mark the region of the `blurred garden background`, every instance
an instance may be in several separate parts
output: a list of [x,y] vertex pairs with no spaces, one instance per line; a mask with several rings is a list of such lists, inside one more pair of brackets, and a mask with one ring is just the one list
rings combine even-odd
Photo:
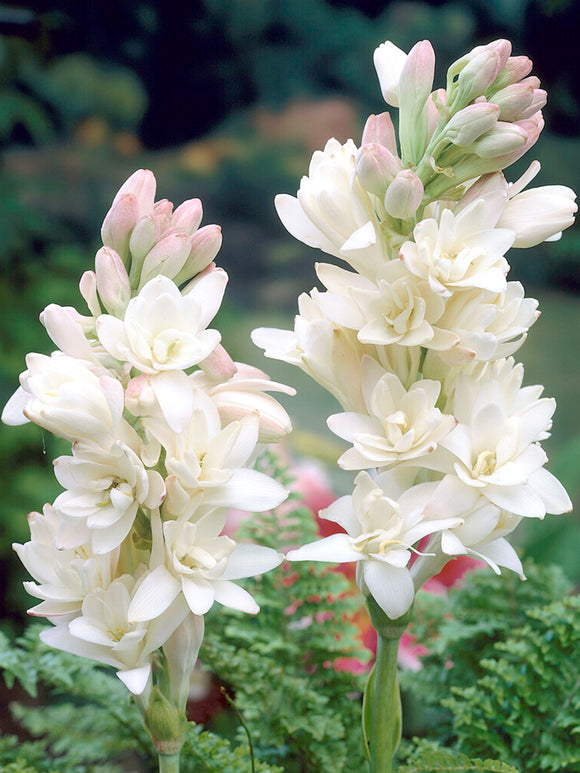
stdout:
[[[3,405],[14,390],[28,351],[50,352],[52,347],[37,317],[49,302],[81,308],[77,279],[91,266],[99,241],[100,224],[119,185],[137,168],[151,168],[158,179],[158,197],[177,202],[199,196],[204,204],[204,224],[221,224],[225,240],[217,262],[229,272],[230,283],[217,325],[231,354],[298,388],[298,397],[284,401],[296,420],[289,453],[318,458],[331,469],[341,450],[325,428],[324,417],[336,410],[329,395],[292,367],[269,361],[249,341],[249,331],[256,326],[292,327],[297,295],[316,284],[313,264],[321,255],[292,239],[277,220],[272,199],[277,192],[294,193],[313,153],[331,137],[359,142],[364,116],[384,109],[372,63],[373,48],[388,38],[407,51],[417,39],[430,38],[438,57],[437,85],[442,85],[446,67],[469,48],[501,36],[512,40],[515,54],[529,54],[548,94],[545,132],[529,156],[507,171],[514,180],[535,157],[543,166],[535,184],[562,184],[580,190],[580,81],[577,77],[578,6],[574,0],[465,0],[461,2],[391,2],[332,0],[162,0],[119,2],[74,0],[41,0],[35,3],[0,3],[0,398]],[[554,471],[580,506],[580,227],[567,230],[562,241],[508,254],[512,273],[540,303],[543,314],[519,354],[526,367],[526,384],[542,383],[558,403],[552,438],[545,445]],[[58,495],[50,460],[67,449],[35,426],[0,429],[1,478],[0,557],[2,596],[0,618],[19,628],[30,600],[20,586],[25,576],[10,544],[28,541],[27,515]],[[519,543],[526,556],[561,564],[572,581],[580,583],[580,515],[554,517],[519,528]]]

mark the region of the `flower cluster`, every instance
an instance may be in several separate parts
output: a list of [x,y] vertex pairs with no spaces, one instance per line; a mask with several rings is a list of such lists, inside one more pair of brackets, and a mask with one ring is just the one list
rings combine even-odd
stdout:
[[30,421],[72,443],[72,454],[55,459],[55,474],[64,491],[40,513],[30,514],[31,541],[14,547],[35,581],[26,583],[28,592],[42,601],[30,613],[48,618],[55,625],[41,634],[46,644],[114,666],[120,678],[146,708],[156,663],[170,679],[169,698],[183,711],[189,682],[203,634],[203,616],[216,602],[253,614],[259,610],[253,598],[234,581],[278,566],[282,556],[273,549],[237,542],[223,533],[228,507],[257,512],[278,506],[288,494],[278,482],[253,467],[262,444],[281,439],[291,428],[287,413],[268,392],[294,393],[292,389],[272,381],[256,368],[233,362],[220,342],[220,332],[209,327],[220,306],[228,277],[213,261],[221,245],[221,231],[215,224],[200,228],[203,207],[197,198],[176,207],[166,200],[155,202],[156,180],[151,172],[140,170],[127,180],[115,198],[102,226],[103,246],[96,255],[95,270],[84,273],[79,286],[90,314],[50,304],[40,317],[57,350],[51,356],[29,353],[19,388],[3,410],[2,420],[9,425]]
[[325,289],[301,295],[294,330],[257,329],[252,337],[268,356],[297,365],[332,393],[343,409],[328,419],[330,429],[350,445],[338,461],[341,468],[358,471],[353,494],[339,499],[320,514],[340,525],[344,531],[291,552],[288,558],[357,563],[357,582],[365,598],[372,596],[387,616],[395,620],[410,610],[416,590],[452,557],[466,553],[484,560],[498,573],[500,565],[524,574],[519,558],[505,538],[524,517],[538,518],[571,510],[570,499],[559,482],[543,467],[547,459],[539,443],[548,436],[555,404],[538,386],[522,387],[523,368],[512,359],[538,316],[537,301],[526,298],[520,282],[508,281],[507,251],[555,239],[573,222],[575,193],[560,185],[523,190],[540,168],[535,161],[517,183],[508,183],[501,170],[520,158],[535,142],[543,125],[541,109],[547,99],[527,57],[512,56],[509,41],[499,40],[475,49],[449,67],[446,88],[433,91],[434,53],[429,41],[417,43],[408,55],[388,41],[375,50],[374,61],[385,101],[398,109],[398,138],[389,112],[368,117],[360,146],[331,139],[313,158],[296,197],[279,194],[275,206],[284,225],[294,237],[347,263],[349,270],[330,263],[317,264],[317,275]]

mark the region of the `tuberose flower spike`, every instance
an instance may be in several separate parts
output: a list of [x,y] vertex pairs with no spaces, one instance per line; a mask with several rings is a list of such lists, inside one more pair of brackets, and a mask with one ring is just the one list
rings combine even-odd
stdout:
[[[329,429],[350,444],[338,461],[344,469],[360,470],[352,497],[344,498],[323,513],[346,531],[289,553],[290,560],[356,561],[359,588],[389,619],[405,618],[417,590],[453,556],[467,553],[484,560],[497,572],[503,565],[523,575],[522,564],[506,539],[522,518],[567,512],[572,506],[563,486],[544,468],[547,458],[539,443],[548,435],[555,402],[541,396],[542,387],[522,387],[523,369],[511,359],[538,316],[536,300],[525,298],[521,284],[508,281],[508,250],[556,238],[572,223],[576,208],[574,192],[559,185],[523,191],[538,169],[536,161],[522,179],[510,186],[501,171],[533,146],[544,123],[540,112],[546,97],[526,57],[512,57],[510,41],[498,40],[476,48],[449,67],[446,89],[432,90],[434,55],[428,40],[418,43],[407,55],[388,40],[375,51],[374,62],[385,102],[399,109],[397,138],[388,112],[368,118],[360,149],[350,140],[341,146],[333,139],[315,156],[296,196],[277,196],[279,218],[292,235],[348,264],[348,269],[320,262],[315,268],[324,288],[301,296],[293,331],[257,329],[252,338],[269,356],[300,366],[339,400],[343,411],[328,417]],[[428,548],[418,551],[418,541],[429,535]]]
[[174,209],[170,201],[155,202],[156,181],[151,171],[139,170],[120,188],[101,230],[104,246],[96,253],[95,270],[84,273],[80,287],[91,316],[50,304],[40,318],[58,349],[51,356],[29,353],[19,389],[5,407],[1,418],[10,425],[31,421],[72,443],[71,454],[55,460],[55,475],[65,490],[43,512],[30,514],[31,540],[14,548],[35,580],[25,586],[40,602],[30,613],[48,618],[55,626],[41,634],[48,645],[113,666],[153,727],[149,703],[162,649],[171,669],[170,692],[163,697],[177,717],[184,711],[190,675],[203,637],[203,616],[215,602],[253,614],[259,610],[255,600],[235,581],[276,567],[283,557],[272,548],[239,543],[223,533],[228,506],[255,512],[278,506],[289,494],[281,484],[252,467],[262,443],[278,441],[292,429],[287,413],[267,391],[294,393],[293,389],[271,381],[264,372],[232,360],[211,323],[221,304],[228,277],[213,261],[221,243],[221,228],[211,225],[200,228],[203,205],[195,198]]

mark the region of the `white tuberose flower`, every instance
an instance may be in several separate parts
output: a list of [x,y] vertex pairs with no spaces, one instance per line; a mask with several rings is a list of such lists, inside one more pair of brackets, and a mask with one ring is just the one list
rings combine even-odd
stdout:
[[27,612],[32,615],[56,618],[66,621],[80,614],[82,602],[86,594],[100,587],[107,587],[113,579],[116,569],[118,557],[118,550],[113,550],[102,556],[94,555],[88,544],[80,545],[72,549],[64,549],[58,545],[57,534],[62,521],[53,507],[47,504],[43,509],[43,513],[31,512],[28,517],[31,536],[30,541],[24,544],[14,544],[13,547],[21,561],[36,582],[27,581],[23,584],[29,594],[43,601]]
[[381,247],[379,224],[369,195],[362,187],[356,175],[356,163],[357,147],[351,139],[342,145],[334,138],[327,142],[324,151],[316,151],[313,155],[309,169],[309,175],[302,178],[296,198],[286,194],[276,195],[275,204],[278,215],[286,228],[293,236],[306,244],[343,259],[363,274],[373,277],[384,260]]
[[452,416],[444,415],[435,407],[441,387],[439,382],[426,379],[415,382],[407,391],[394,373],[387,373],[372,358],[364,357],[362,364],[362,386],[367,414],[348,412],[331,415],[327,421],[329,428],[340,437],[353,443],[353,447],[341,456],[337,463],[344,469],[364,469],[374,467],[385,468],[410,459],[417,459],[433,451],[440,440],[454,428],[456,421]]
[[447,297],[459,289],[478,288],[498,293],[504,291],[506,286],[506,276],[509,266],[503,255],[513,245],[515,233],[507,228],[494,228],[496,217],[493,210],[489,223],[488,207],[484,199],[479,199],[465,208],[456,216],[448,209],[444,209],[438,221],[430,217],[416,224],[414,231],[414,241],[405,242],[401,247],[400,256],[410,272],[427,281],[432,291]]
[[114,435],[121,420],[123,409],[123,387],[117,380],[105,375],[98,376],[89,369],[89,363],[56,352],[51,356],[33,353],[27,355],[26,361],[28,369],[20,375],[21,387],[12,397],[4,408],[2,419],[6,424],[19,425],[29,420],[49,431],[72,442],[80,440],[106,445],[114,441]]
[[[407,566],[413,546],[428,534],[458,525],[462,522],[461,518],[426,519],[423,514],[425,506],[436,484],[426,483],[408,488],[409,476],[397,476],[390,472],[381,473],[374,481],[366,472],[360,472],[355,481],[355,489],[352,496],[342,497],[319,515],[336,522],[346,530],[347,534],[336,534],[289,552],[286,557],[290,560],[310,560],[336,562],[357,561],[357,581],[364,596],[372,595],[377,603],[392,620],[401,617],[411,606],[414,596],[414,585]],[[398,502],[387,495],[387,491],[398,497]]]
[[99,588],[85,597],[82,607],[82,614],[67,625],[63,625],[41,632],[40,637],[45,644],[53,647],[116,667],[118,676],[132,693],[139,695],[143,693],[151,682],[151,654],[163,645],[188,614],[187,605],[178,597],[162,616],[149,623],[137,623],[129,620],[128,612],[132,597],[138,584],[131,575],[124,575],[111,583],[106,589]]
[[192,419],[180,435],[170,431],[165,422],[159,419],[146,419],[144,423],[153,436],[162,444],[166,451],[165,465],[169,476],[166,481],[168,495],[163,509],[174,516],[190,515],[202,500],[205,505],[213,507],[233,507],[260,512],[277,506],[288,497],[288,492],[279,482],[256,470],[245,468],[255,450],[258,439],[259,421],[257,415],[251,414],[238,421],[231,422],[222,430],[218,411],[211,398],[197,389],[196,404]]
[[149,375],[151,386],[166,420],[175,432],[183,431],[190,419],[193,409],[193,397],[190,383],[183,371],[199,363],[211,354],[221,339],[220,332],[205,329],[219,309],[227,280],[227,275],[222,269],[208,270],[190,283],[188,292],[183,296],[172,280],[160,274],[149,281],[137,296],[130,301],[123,320],[107,315],[101,315],[97,320],[97,331],[100,341],[111,355]]
[[359,275],[328,264],[316,264],[317,274],[329,291],[318,295],[318,302],[324,314],[336,324],[358,330],[359,342],[381,346],[399,344],[403,346],[421,346],[437,350],[451,349],[460,339],[453,332],[442,329],[435,324],[442,316],[445,309],[445,302],[443,296],[433,291],[427,282],[416,277],[401,262],[392,260],[383,265],[380,276],[376,282]]
[[158,472],[145,469],[138,455],[123,443],[116,443],[106,450],[79,445],[73,446],[73,457],[63,456],[55,460],[55,474],[60,484],[68,490],[59,495],[54,503],[54,507],[64,518],[59,534],[59,546],[69,548],[90,541],[95,553],[104,554],[120,545],[131,529],[139,506],[150,508],[159,506],[165,493],[163,480]]
[[559,514],[571,510],[570,499],[560,482],[543,467],[548,458],[537,441],[547,438],[556,404],[552,398],[539,398],[543,388],[539,386],[520,388],[523,372],[521,365],[513,367],[513,361],[509,359],[481,369],[478,378],[463,375],[458,378],[453,401],[453,411],[460,423],[440,444],[434,455],[426,460],[424,465],[448,473],[438,487],[438,494],[428,507],[434,513],[449,512],[460,501],[465,511],[472,510],[481,495],[498,508],[519,516],[543,518],[546,513]]
[[100,341],[109,353],[121,361],[129,363],[143,373],[154,375],[164,371],[183,370],[195,365],[208,356],[219,342],[221,337],[218,331],[205,329],[218,310],[224,293],[227,276],[223,270],[218,269],[206,275],[183,297],[175,283],[161,274],[148,282],[138,295],[130,301],[123,321],[109,315],[101,315],[97,321],[97,331]]
[[235,542],[220,532],[225,524],[225,512],[210,511],[195,523],[184,521],[166,521],[163,525],[165,548],[165,563],[156,567],[144,579],[130,606],[129,619],[133,621],[152,620],[163,613],[182,592],[190,611],[198,616],[207,613],[215,601],[231,608],[253,614],[260,610],[250,594],[231,581],[268,571],[280,564],[283,556],[274,550],[261,546]]

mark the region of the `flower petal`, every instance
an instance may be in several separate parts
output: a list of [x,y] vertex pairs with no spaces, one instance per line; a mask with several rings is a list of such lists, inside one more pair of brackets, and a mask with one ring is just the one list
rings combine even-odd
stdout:
[[128,611],[128,618],[131,623],[152,620],[162,614],[169,607],[180,591],[181,587],[179,580],[170,573],[165,566],[160,565],[144,577],[131,600]]
[[171,429],[178,433],[183,432],[189,423],[193,414],[194,406],[194,393],[190,382],[186,374],[179,370],[167,370],[150,377],[150,384],[157,399],[164,417]]
[[347,534],[335,534],[320,540],[305,545],[295,550],[291,550],[286,554],[286,558],[291,561],[296,560],[302,561],[302,560],[325,561],[335,563],[340,563],[360,560],[364,557],[362,553],[351,548],[352,540]]
[[147,663],[146,665],[131,669],[117,671],[118,678],[122,681],[132,694],[139,695],[144,692],[151,675],[151,664]]
[[283,555],[272,549],[267,547],[245,543],[238,543],[232,552],[229,556],[226,568],[222,575],[223,580],[233,580],[256,575],[269,571],[279,565],[283,559]]
[[400,568],[394,567],[387,563],[370,560],[364,562],[362,570],[364,581],[369,591],[377,603],[389,618],[396,619],[400,617],[408,611],[414,601],[414,587],[410,572],[407,568]]
[[251,595],[244,589],[232,582],[224,580],[214,580],[215,596],[215,600],[227,607],[250,614],[257,614],[259,611],[259,607]]

